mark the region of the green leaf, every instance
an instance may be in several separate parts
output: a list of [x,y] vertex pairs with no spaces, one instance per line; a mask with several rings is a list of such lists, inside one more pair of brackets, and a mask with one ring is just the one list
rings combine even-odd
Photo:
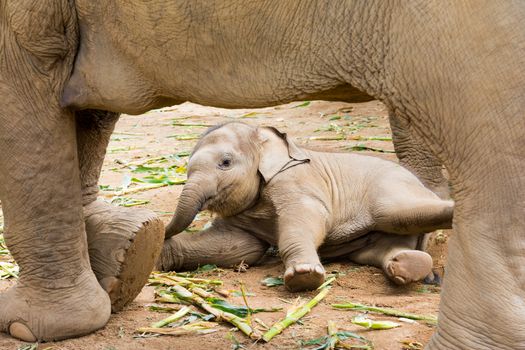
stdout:
[[267,277],[261,281],[262,284],[266,286],[271,287],[277,286],[284,285],[284,281],[283,278],[279,277]]
[[279,311],[283,308],[273,308],[269,309],[263,308],[254,308],[256,309],[248,308],[244,305],[234,305],[229,303],[223,299],[219,298],[207,298],[206,301],[210,303],[214,308],[231,313],[239,317],[245,318],[249,313],[252,314],[262,312],[272,312]]
[[304,103],[291,107],[293,108],[304,107],[309,106],[311,102],[310,101],[307,101],[303,102]]
[[[237,290],[235,290],[231,292],[230,295],[234,297],[240,297],[242,296],[242,292]],[[251,296],[249,297],[256,296],[256,294],[254,293],[248,292],[244,294],[246,295],[244,296]]]
[[370,147],[365,145],[359,144],[361,145],[357,145],[349,147],[350,150],[355,151],[370,151],[384,153],[395,153],[395,151],[386,150],[378,148]]
[[334,115],[330,117],[329,120],[329,121],[338,120],[339,120],[343,117],[339,115]]
[[218,269],[217,265],[213,264],[206,264],[197,268],[194,272],[197,273],[208,272],[213,271]]

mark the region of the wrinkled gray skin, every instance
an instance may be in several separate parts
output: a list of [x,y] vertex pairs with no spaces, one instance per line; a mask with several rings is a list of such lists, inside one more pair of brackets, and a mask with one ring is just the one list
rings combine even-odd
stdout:
[[[241,123],[230,123],[209,130],[196,146],[188,163],[188,180],[182,192],[175,215],[166,230],[167,238],[179,234],[165,241],[158,267],[165,270],[184,270],[211,263],[223,266],[242,263],[253,264],[262,257],[269,245],[277,245],[285,264],[284,285],[292,291],[318,288],[324,281],[324,271],[317,252],[323,257],[347,256],[355,262],[377,266],[395,283],[404,284],[423,279],[431,273],[432,260],[429,254],[415,250],[419,234],[452,226],[453,202],[442,200],[426,187],[408,170],[394,163],[372,157],[353,154],[323,153],[299,148],[292,141],[275,129],[266,127],[257,128]],[[198,233],[180,233],[192,222],[197,212],[205,208],[219,215],[210,228]]]
[[[95,210],[83,214],[83,204],[92,205],[102,157],[116,115],[92,110],[134,113],[185,101],[224,107],[256,107],[303,99],[362,101],[377,97],[390,109],[399,157],[426,182],[443,184],[436,164],[443,164],[449,173],[455,207],[454,236],[449,244],[448,269],[442,292],[438,326],[428,349],[525,349],[525,201],[524,115],[525,105],[525,7],[522,1],[503,0],[439,1],[267,1],[185,0],[174,1],[2,0],[0,4],[0,93],[3,103],[0,112],[0,193],[6,221],[5,241],[22,268],[17,286],[0,296],[0,329],[25,340],[65,338],[90,333],[108,321],[111,300],[97,282],[93,268],[115,298],[130,290],[129,267],[145,265],[135,252],[140,250],[155,259],[157,246],[142,250],[146,231],[154,242],[160,231],[149,214],[127,213],[135,229],[115,229],[122,215],[109,208],[91,224],[84,224]],[[104,257],[95,243],[88,249],[86,236],[103,237],[121,237]],[[81,118],[89,123],[86,129],[77,123]],[[141,272],[139,283],[148,276]],[[110,272],[99,266],[112,266]]]

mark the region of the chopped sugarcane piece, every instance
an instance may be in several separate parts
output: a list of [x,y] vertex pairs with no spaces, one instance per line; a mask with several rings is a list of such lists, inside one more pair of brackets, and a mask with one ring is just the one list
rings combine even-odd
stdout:
[[12,277],[14,278],[18,278],[19,269],[18,265],[17,265],[13,263],[2,261],[0,261],[0,280],[3,279],[7,279]]
[[437,317],[432,315],[419,315],[388,308],[384,308],[366,305],[358,303],[348,302],[347,303],[337,304],[332,304],[332,307],[338,309],[347,309],[359,311],[367,311],[379,313],[389,316],[400,317],[411,319],[424,321],[431,324],[437,324]]
[[157,283],[169,285],[178,285],[180,284],[188,286],[193,285],[221,285],[224,283],[219,280],[214,280],[198,278],[177,276],[173,274],[167,274],[153,273],[149,280],[151,284],[152,283]]
[[260,334],[255,330],[243,319],[233,314],[215,308],[204,300],[203,298],[191,292],[185,288],[179,285],[173,286],[174,294],[179,298],[200,307],[206,311],[214,315],[217,321],[224,320],[232,324],[248,336],[253,339],[260,339]]
[[286,328],[291,325],[295,323],[301,318],[305,315],[327,295],[330,289],[330,286],[325,286],[315,297],[305,304],[297,308],[290,313],[283,319],[279,321],[272,325],[270,329],[264,334],[262,338],[265,342],[269,342],[273,337],[279,334]]
[[378,330],[383,330],[395,328],[400,326],[400,324],[395,322],[383,320],[379,321],[370,319],[364,316],[355,316],[351,321],[352,323],[369,329]]
[[193,334],[206,334],[218,331],[213,327],[217,327],[217,323],[213,322],[200,321],[200,322],[191,323],[183,326],[172,328],[164,328],[146,327],[140,328],[135,332],[142,333],[150,333],[168,335],[177,336]]
[[175,312],[183,308],[185,306],[177,305],[171,306],[167,306],[155,304],[149,304],[151,305],[147,305],[149,310],[162,313]]
[[160,290],[155,292],[158,296],[158,298],[156,298],[157,301],[165,303],[176,303],[174,304],[186,303],[185,301],[178,298],[171,293],[170,293],[165,290]]
[[327,279],[322,285],[317,288],[317,290],[321,290],[322,289],[326,286],[331,284],[336,278],[335,276],[332,276],[328,278]]
[[151,325],[152,328],[160,328],[165,326],[178,320],[183,317],[192,310],[189,308],[191,307],[185,306],[179,310],[174,314],[160,321],[156,322]]
[[327,328],[329,340],[328,345],[329,345],[329,349],[335,349],[336,346],[339,340],[337,334],[338,329],[336,325],[333,321],[329,320],[328,323]]

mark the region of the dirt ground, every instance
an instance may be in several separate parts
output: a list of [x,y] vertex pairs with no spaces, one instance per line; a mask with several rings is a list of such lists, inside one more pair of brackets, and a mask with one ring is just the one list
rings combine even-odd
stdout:
[[[309,103],[298,102],[270,108],[247,110],[230,110],[204,107],[188,103],[135,116],[123,116],[119,122],[110,144],[100,183],[106,189],[102,193],[107,200],[116,199],[121,203],[136,204],[144,201],[142,205],[156,212],[167,224],[175,208],[182,185],[167,186],[136,192],[136,188],[162,186],[130,181],[132,177],[145,179],[145,175],[132,172],[131,164],[153,164],[146,161],[163,156],[169,161],[159,164],[163,167],[173,164],[183,165],[187,158],[179,152],[189,151],[196,142],[196,136],[206,130],[205,126],[232,120],[240,120],[252,124],[274,126],[290,135],[300,144],[313,149],[340,152],[357,152],[396,161],[391,141],[386,108],[377,101],[360,104],[333,103],[313,101]],[[341,273],[327,297],[296,325],[290,327],[267,344],[252,342],[240,332],[233,333],[244,349],[301,349],[301,342],[325,335],[327,321],[332,320],[343,330],[355,332],[372,341],[375,349],[403,349],[402,341],[407,340],[427,343],[434,328],[423,323],[401,323],[401,327],[389,330],[371,331],[352,324],[351,318],[360,313],[333,309],[330,304],[351,301],[398,309],[419,314],[437,314],[439,299],[439,287],[417,284],[406,287],[395,286],[386,279],[379,269],[356,265],[344,260],[324,264],[327,271]],[[103,329],[82,338],[38,345],[33,349],[90,349],[111,350],[146,349],[236,349],[234,342],[227,336],[231,328],[228,324],[221,325],[218,331],[210,334],[178,337],[162,336],[143,338],[134,333],[135,329],[146,326],[167,316],[147,309],[147,304],[154,302],[153,286],[146,286],[136,300],[121,312],[112,316],[109,322]],[[246,272],[238,272],[230,268],[204,274],[225,281],[225,289],[239,290],[239,283],[243,281],[248,292],[256,294],[248,297],[249,307],[284,307],[284,312],[262,313],[256,315],[268,325],[283,317],[287,308],[299,296],[309,300],[316,292],[290,294],[283,286],[271,287],[263,286],[260,281],[268,276],[280,276],[284,271],[281,263],[276,259],[268,264],[249,268]],[[433,236],[430,247],[436,269],[442,271],[449,230]],[[28,345],[0,334],[0,349],[20,349]],[[15,281],[4,280],[0,282],[0,291],[7,289]],[[399,321],[393,318],[370,313],[372,319]],[[242,297],[231,297],[230,302],[243,305]],[[204,126],[185,126],[180,124],[201,124]],[[206,216],[201,216],[200,227],[206,220]]]

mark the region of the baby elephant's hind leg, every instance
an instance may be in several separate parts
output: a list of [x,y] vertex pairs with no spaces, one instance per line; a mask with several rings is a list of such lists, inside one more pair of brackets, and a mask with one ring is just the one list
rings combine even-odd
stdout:
[[372,245],[363,248],[350,254],[349,258],[356,263],[374,266],[382,269],[388,278],[396,284],[403,285],[413,282],[422,280],[431,273],[432,265],[432,257],[427,253],[422,251],[416,250],[418,239],[416,235],[410,236],[380,233],[371,233],[379,236]]
[[260,240],[244,230],[227,225],[220,220],[216,220],[211,227],[203,231],[196,233],[183,232],[164,241],[164,246],[159,260],[157,264],[157,269],[165,271],[176,270],[191,270],[206,264],[213,264],[224,267],[230,267],[242,262],[248,265],[252,265],[258,262],[269,247],[267,243]]
[[404,235],[410,235],[426,233],[439,229],[449,229],[452,225],[454,202],[450,200],[443,200],[438,197],[431,191],[423,186],[416,177],[404,169],[400,167],[395,172],[389,173],[382,183],[377,186],[375,196],[376,199],[373,205],[373,214],[375,221],[375,230],[383,232],[394,233]]

